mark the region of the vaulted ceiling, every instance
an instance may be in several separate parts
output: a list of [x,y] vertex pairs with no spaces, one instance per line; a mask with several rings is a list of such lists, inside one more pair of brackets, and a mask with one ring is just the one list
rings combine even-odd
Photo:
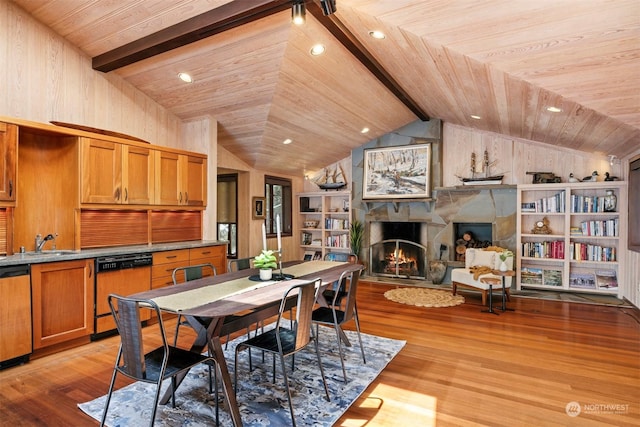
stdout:
[[[262,0],[118,0],[13,0],[17,4],[93,58],[95,69],[103,64],[185,121],[210,114],[218,121],[218,143],[251,166],[270,171],[295,175],[315,171],[349,155],[352,149],[415,120],[431,117],[455,124],[589,152],[627,156],[640,147],[640,3],[636,0],[539,0],[337,0],[337,13],[324,17],[316,0],[307,0],[306,24],[299,26],[291,25],[290,1]],[[194,42],[162,52],[156,41],[192,26],[203,28]],[[138,55],[127,66],[109,60],[133,49]],[[327,47],[322,56],[310,56],[310,47],[318,42]],[[189,72],[196,81],[186,85],[176,77],[179,72]],[[387,34],[384,40],[371,38],[369,32],[376,29]],[[559,114],[546,111],[549,105],[561,108]],[[143,60],[140,52],[153,54]],[[179,36],[171,43],[183,44]],[[282,145],[286,138],[294,143]]]

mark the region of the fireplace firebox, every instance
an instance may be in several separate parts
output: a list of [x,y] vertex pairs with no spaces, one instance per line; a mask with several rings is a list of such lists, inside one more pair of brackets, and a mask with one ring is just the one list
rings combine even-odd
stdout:
[[374,275],[401,278],[424,279],[426,275],[427,256],[426,239],[426,228],[423,223],[415,222],[370,222],[370,273]]

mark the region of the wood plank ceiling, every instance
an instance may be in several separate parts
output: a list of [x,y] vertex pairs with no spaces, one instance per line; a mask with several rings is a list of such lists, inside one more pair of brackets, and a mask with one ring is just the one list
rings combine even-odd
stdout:
[[[308,13],[304,26],[291,25],[288,5],[262,18],[158,55],[112,70],[185,121],[209,114],[218,120],[218,143],[254,168],[292,175],[314,172],[346,156],[354,148],[417,119],[416,113],[389,90],[322,24],[330,20],[343,25],[426,115],[464,126],[574,149],[626,157],[640,147],[640,3],[636,0],[561,0],[557,1],[497,0],[337,0],[337,12],[329,17]],[[230,0],[121,0],[114,2],[98,0],[13,0],[95,60],[100,55],[217,8],[287,2]],[[308,53],[315,42],[325,44],[326,53],[316,58]],[[184,70],[196,80],[187,86],[175,77]],[[384,41],[369,37],[369,30],[380,30],[386,34]],[[317,0],[305,0],[309,8],[318,10]],[[550,106],[561,107],[562,113],[550,113],[545,109]],[[367,135],[360,132],[363,127],[371,128]],[[289,137],[293,144],[281,145]]]

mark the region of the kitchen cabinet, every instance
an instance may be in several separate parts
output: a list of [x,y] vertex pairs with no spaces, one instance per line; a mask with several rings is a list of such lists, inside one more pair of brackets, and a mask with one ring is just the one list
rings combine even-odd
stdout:
[[197,248],[190,248],[190,265],[194,265],[206,263],[211,263],[216,269],[217,274],[222,274],[226,272],[226,266],[227,262],[226,255],[226,245],[216,245],[212,246]]
[[207,184],[207,169],[206,156],[198,156],[181,154],[160,150],[155,150],[155,201],[155,205],[206,206]]
[[11,365],[14,360],[20,361],[28,357],[32,350],[31,303],[31,291],[28,266],[13,266],[11,267],[4,267],[0,273],[0,366],[5,364]]
[[84,260],[64,261],[39,264],[32,264],[31,269],[32,299],[33,309],[32,319],[33,325],[33,346],[34,350],[82,337],[91,335],[94,331],[94,283],[93,258]]
[[81,138],[81,203],[118,204],[152,204],[154,200],[154,171],[155,161],[152,149],[89,138]]
[[0,122],[0,160],[1,164],[0,173],[0,201],[15,201],[16,169],[17,148],[18,134],[18,129],[16,125]]
[[184,266],[189,264],[189,249],[181,249],[177,250],[157,252],[153,253],[152,277],[152,281],[151,285],[152,289],[161,288],[167,286],[173,285],[172,277],[172,273],[175,268]]

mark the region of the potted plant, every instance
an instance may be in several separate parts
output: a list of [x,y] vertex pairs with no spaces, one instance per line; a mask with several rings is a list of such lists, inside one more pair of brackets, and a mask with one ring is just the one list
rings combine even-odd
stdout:
[[349,237],[350,241],[351,252],[359,259],[360,252],[362,248],[362,243],[364,232],[364,225],[358,219],[351,221]]
[[277,259],[272,250],[262,250],[260,254],[254,258],[254,267],[260,269],[260,280],[270,280],[272,276],[272,269],[277,268]]
[[501,271],[507,271],[508,269],[508,265],[507,267],[506,260],[510,257],[514,257],[514,253],[510,250],[506,249],[501,252],[499,256],[502,262],[501,263],[499,267],[500,272]]

